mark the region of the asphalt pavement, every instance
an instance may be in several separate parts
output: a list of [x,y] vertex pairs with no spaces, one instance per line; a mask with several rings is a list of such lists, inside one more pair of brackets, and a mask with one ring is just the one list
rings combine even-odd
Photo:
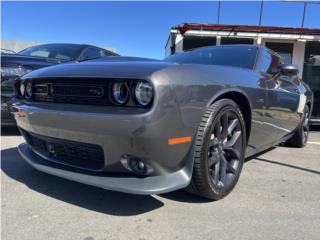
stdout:
[[265,239],[316,240],[320,239],[320,132],[315,131],[311,133],[310,141],[306,148],[302,149],[279,147],[273,149],[245,163],[239,182],[233,192],[223,200],[214,202],[207,201],[189,194],[182,190],[166,194],[149,196],[138,196],[109,191],[77,183],[36,171],[21,159],[17,151],[17,145],[24,141],[16,129],[6,129],[2,131],[1,142],[1,240],[39,240],[50,239],[109,240],[128,239],[132,240],[203,239]]

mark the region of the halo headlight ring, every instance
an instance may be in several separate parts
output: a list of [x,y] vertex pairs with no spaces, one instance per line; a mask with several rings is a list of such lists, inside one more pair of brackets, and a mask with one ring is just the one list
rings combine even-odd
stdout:
[[111,94],[113,102],[118,105],[122,105],[126,103],[128,101],[130,93],[129,88],[126,82],[122,81],[118,81],[120,82],[114,82],[111,87]]
[[154,90],[152,84],[146,81],[139,81],[135,86],[134,91],[135,99],[137,103],[141,106],[145,107],[149,105],[153,101],[154,95]]
[[32,83],[30,82],[28,82],[25,89],[25,95],[27,98],[31,98],[33,93],[32,90]]
[[19,90],[22,98],[23,96],[24,98],[25,93],[25,89],[26,89],[25,85],[22,81],[20,84]]

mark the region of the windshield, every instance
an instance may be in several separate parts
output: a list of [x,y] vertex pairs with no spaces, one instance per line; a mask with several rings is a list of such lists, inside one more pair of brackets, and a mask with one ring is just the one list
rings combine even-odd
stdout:
[[254,68],[257,52],[257,48],[252,46],[220,46],[216,47],[210,47],[197,49],[192,51],[179,54],[173,55],[165,59],[165,61],[180,63],[195,64],[217,65],[221,65],[238,67],[252,69]]
[[17,53],[19,55],[30,56],[48,58],[52,58],[57,59],[63,61],[69,61],[75,59],[77,55],[81,49],[81,45],[71,44],[49,44],[45,45],[40,45],[28,48]]

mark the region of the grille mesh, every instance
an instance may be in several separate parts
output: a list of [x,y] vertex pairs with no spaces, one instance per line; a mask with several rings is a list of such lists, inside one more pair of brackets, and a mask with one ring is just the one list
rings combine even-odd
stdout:
[[47,137],[21,130],[29,145],[30,145],[37,151],[43,155],[44,155],[56,162],[79,168],[97,171],[103,170],[104,166],[104,155],[103,150],[100,146],[92,144],[87,144],[73,141],[69,141],[55,138]]
[[33,101],[41,101],[61,103],[76,104],[104,105],[113,105],[108,95],[109,84],[105,83],[104,85],[97,83],[96,84],[92,83],[85,82],[73,83],[58,83],[54,82],[42,83],[39,84],[35,83],[33,85],[33,94],[34,92]]

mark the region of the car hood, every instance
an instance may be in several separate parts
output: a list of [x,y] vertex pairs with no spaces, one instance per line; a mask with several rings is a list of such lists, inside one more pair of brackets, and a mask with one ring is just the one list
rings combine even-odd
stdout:
[[49,66],[51,65],[60,63],[61,61],[54,59],[38,57],[25,56],[16,54],[4,54],[2,55],[1,56],[1,62],[2,66],[23,66],[28,67],[32,69],[37,69],[43,67]]
[[42,69],[29,73],[22,78],[37,78],[60,77],[86,77],[109,78],[145,78],[149,76],[153,73],[159,70],[170,67],[175,65],[175,64],[163,61],[151,59],[131,57],[109,57],[86,61],[80,62],[69,63],[61,64]]

